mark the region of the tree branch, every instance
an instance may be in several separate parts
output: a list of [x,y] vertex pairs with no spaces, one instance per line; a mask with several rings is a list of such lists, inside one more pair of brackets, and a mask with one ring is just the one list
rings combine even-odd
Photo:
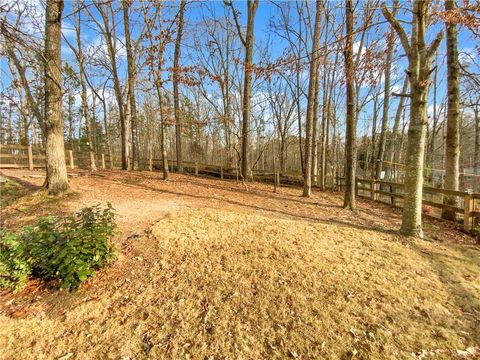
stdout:
[[442,40],[443,40],[444,34],[443,30],[440,30],[436,37],[430,45],[427,50],[427,56],[429,60],[436,52]]
[[245,48],[246,46],[246,42],[242,34],[240,26],[238,20],[235,8],[234,9],[233,4],[231,0],[224,0],[224,4],[227,6],[230,6],[232,9],[232,11],[239,36],[240,39]]
[[402,97],[406,97],[410,98],[411,96],[410,94],[400,93],[392,92],[392,96]]
[[386,6],[384,2],[381,7],[382,12],[384,16],[396,32],[400,39],[403,47],[408,56],[409,52],[410,54],[410,46],[407,35],[405,31],[398,21],[391,13]]

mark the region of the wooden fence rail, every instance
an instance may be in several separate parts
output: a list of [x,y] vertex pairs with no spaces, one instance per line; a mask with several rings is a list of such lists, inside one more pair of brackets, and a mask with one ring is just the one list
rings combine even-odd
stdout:
[[[476,203],[480,198],[480,194],[466,191],[460,191],[430,187],[431,186],[423,186],[423,195],[433,195],[440,199],[439,202],[426,199],[422,199],[422,204],[437,209],[448,209],[453,211],[462,215],[463,221],[463,226],[465,231],[471,231],[480,218],[480,209],[477,210]],[[370,198],[372,200],[390,204],[394,206],[398,206],[396,199],[404,199],[404,194],[396,190],[404,190],[404,184],[381,180],[367,179],[362,179],[356,178],[356,192],[358,196]],[[458,202],[464,207],[443,204],[443,195],[458,196]],[[344,187],[344,178],[337,178],[337,185],[340,190]],[[370,196],[365,196],[362,192],[367,192]],[[390,199],[390,201],[385,200],[385,198]],[[384,196],[383,200],[380,196]]]
[[[436,188],[424,185],[423,190],[424,197],[422,201],[424,205],[437,209],[449,209],[463,216],[463,226],[466,231],[471,231],[480,221],[480,208],[477,208],[477,202],[480,198],[480,194],[453,190]],[[0,168],[28,168],[32,170],[36,168],[43,168],[45,159],[44,150],[38,146],[4,145],[0,145]],[[404,184],[390,181],[356,178],[356,195],[395,206],[399,206],[404,197],[403,192]],[[197,175],[204,175],[216,177],[223,179],[240,179],[238,168],[221,165],[204,164],[198,161],[183,161],[185,171]],[[90,156],[88,152],[75,152],[67,148],[65,152],[67,165],[71,169],[82,167],[89,168]],[[303,186],[303,177],[297,174],[281,174],[278,182],[285,186]],[[256,181],[274,183],[275,173],[263,171],[255,171],[253,175]],[[108,154],[95,154],[96,160],[102,169],[113,168],[113,162]],[[151,159],[140,159],[140,164],[146,169],[157,170],[161,168],[161,159],[149,158]],[[443,195],[455,196],[459,198],[459,203],[464,206],[452,206],[443,204]],[[341,190],[344,186],[344,178],[337,177],[331,181],[332,190]],[[176,167],[176,160],[168,160],[169,169],[173,171]]]
[[[2,145],[0,147],[0,168],[28,168],[32,170],[36,168],[45,168],[45,151],[43,147],[28,145],[30,146],[14,145]],[[80,167],[80,163],[89,164],[90,158],[89,153],[74,151],[69,149],[65,149],[65,158],[67,166],[71,169]],[[106,169],[106,163],[110,162],[109,156],[106,154],[100,154],[100,160],[96,153],[96,161],[101,164],[102,169]],[[86,167],[89,165],[84,165],[82,167]]]

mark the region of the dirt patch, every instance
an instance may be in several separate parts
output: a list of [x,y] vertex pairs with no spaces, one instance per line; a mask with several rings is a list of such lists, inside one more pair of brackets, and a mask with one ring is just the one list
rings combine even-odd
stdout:
[[[317,193],[309,199],[300,198],[300,189],[283,189],[274,195],[268,185],[252,184],[248,193],[238,183],[178,175],[165,184],[156,173],[99,172],[95,177],[87,173],[70,180],[78,198],[63,201],[61,207],[70,211],[91,203],[110,201],[118,211],[122,235],[118,237],[119,259],[112,267],[101,272],[77,293],[58,292],[34,281],[20,294],[2,294],[0,310],[0,358],[49,359],[67,355],[77,359],[102,358],[120,359],[173,358],[211,359],[230,358],[363,358],[367,359],[412,358],[412,353],[432,352],[434,358],[453,358],[457,351],[480,345],[480,251],[471,238],[442,221],[427,221],[425,231],[430,241],[409,240],[396,235],[400,212],[368,201],[359,201],[360,212],[357,216],[341,208],[341,194]],[[26,221],[11,216],[10,207],[5,210],[7,226]],[[19,202],[32,201],[32,196],[23,197]]]

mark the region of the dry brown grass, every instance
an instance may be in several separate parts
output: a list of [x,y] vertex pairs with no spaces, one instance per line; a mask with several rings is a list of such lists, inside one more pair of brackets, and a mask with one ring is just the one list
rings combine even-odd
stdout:
[[[248,195],[233,183],[191,178],[175,177],[172,183],[166,184],[148,176],[133,185],[124,184],[122,176],[113,179],[97,180],[93,189],[90,178],[73,180],[76,190],[83,194],[81,200],[72,203],[71,207],[109,198],[119,210],[122,230],[138,231],[140,237],[119,237],[120,258],[112,267],[102,272],[76,294],[57,292],[32,283],[30,288],[17,295],[4,294],[0,311],[0,358],[49,359],[71,354],[76,359],[135,359],[158,358],[224,359],[319,358],[409,359],[423,350],[433,351],[431,358],[452,358],[461,350],[480,345],[480,250],[474,245],[453,243],[451,239],[467,239],[453,229],[444,227],[438,222],[428,222],[426,231],[435,241],[404,240],[392,231],[396,224],[398,214],[386,208],[367,208],[369,202],[361,202],[361,214],[356,218],[338,207],[339,200],[335,194],[317,194],[311,199],[301,199],[291,190],[282,189],[282,193],[274,195],[261,185],[253,185]],[[104,192],[105,187],[113,190],[115,197]]]

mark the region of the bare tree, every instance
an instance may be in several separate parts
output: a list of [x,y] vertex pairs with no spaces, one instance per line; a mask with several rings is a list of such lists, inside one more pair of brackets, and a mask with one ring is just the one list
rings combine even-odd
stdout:
[[97,25],[100,31],[104,36],[107,47],[108,55],[110,60],[114,86],[115,97],[117,102],[120,120],[121,132],[121,166],[123,170],[127,170],[129,167],[129,157],[128,140],[129,136],[128,131],[129,129],[127,117],[125,113],[124,103],[120,80],[118,73],[116,46],[116,35],[111,31],[115,32],[115,24],[110,24],[109,13],[113,13],[111,2],[101,3],[94,2],[95,6],[100,14],[103,22],[103,25],[97,21],[95,15],[90,13],[90,16]]
[[81,90],[82,114],[85,120],[85,126],[87,134],[90,163],[91,171],[97,171],[96,164],[95,153],[93,145],[93,131],[89,115],[89,110],[87,94],[86,76],[85,72],[84,57],[84,52],[81,41],[81,6],[79,3],[74,14],[75,18],[76,48],[67,41],[68,44],[75,55],[79,69],[79,78]]
[[181,44],[184,22],[184,17],[186,1],[185,0],[181,0],[179,13],[177,33],[174,52],[173,75],[173,88],[174,98],[175,120],[176,151],[177,159],[177,171],[181,173],[183,169],[182,136],[182,119],[179,96],[179,84],[180,80],[179,75],[180,70],[179,67],[179,61],[181,54]]
[[125,45],[127,57],[128,88],[128,97],[130,108],[130,121],[132,149],[131,154],[132,158],[131,169],[137,169],[139,165],[137,123],[137,111],[135,93],[135,80],[136,76],[135,71],[135,61],[132,49],[130,30],[129,10],[131,5],[131,0],[123,0],[122,5],[124,25],[125,41]]
[[[445,154],[445,169],[444,188],[451,190],[458,190],[459,186],[459,171],[460,149],[459,118],[459,70],[457,30],[455,22],[446,20],[446,27],[447,57],[447,91],[448,97]],[[442,218],[449,220],[455,220],[457,214],[453,208],[442,208]],[[455,196],[444,195],[444,205],[458,207],[458,198]],[[445,0],[445,9],[448,13],[454,11],[456,7],[454,0]]]
[[386,148],[385,155],[388,162],[388,167],[386,168],[386,172],[385,179],[392,179],[393,172],[392,169],[392,164],[394,160],[396,154],[400,148],[397,143],[399,139],[400,128],[400,124],[405,107],[405,103],[407,96],[402,95],[407,94],[409,82],[406,74],[402,88],[402,91],[395,115],[394,120],[391,137],[387,143]]
[[316,0],[316,9],[314,31],[310,61],[310,68],[308,94],[307,103],[306,126],[305,149],[304,156],[305,160],[304,169],[304,176],[303,197],[311,197],[312,160],[312,149],[315,112],[317,112],[316,106],[315,108],[318,83],[317,79],[318,75],[319,44],[320,40],[320,29],[322,0]]
[[424,153],[427,125],[427,106],[429,83],[429,78],[432,71],[431,66],[432,58],[441,42],[444,33],[440,31],[428,47],[425,41],[425,33],[429,24],[429,11],[430,1],[416,0],[413,3],[411,36],[409,40],[405,30],[391,13],[386,6],[382,4],[382,12],[395,30],[400,39],[409,61],[408,72],[410,84],[410,122],[408,132],[408,140],[406,158],[406,168],[404,192],[404,203],[402,219],[402,225],[400,231],[403,235],[423,237],[422,224],[422,214],[421,210],[423,185],[423,171]]
[[355,82],[355,72],[353,58],[353,44],[354,36],[353,32],[354,20],[354,9],[352,0],[346,0],[346,32],[344,53],[345,63],[346,87],[346,117],[345,158],[345,183],[344,208],[348,208],[354,212],[356,209],[355,193],[356,159],[356,112],[355,89],[354,80]]
[[242,138],[241,161],[241,174],[243,178],[248,180],[252,179],[252,170],[250,164],[250,127],[251,107],[252,85],[253,59],[254,31],[254,23],[256,11],[258,7],[259,0],[248,0],[247,3],[248,13],[246,34],[245,38],[242,34],[238,20],[236,11],[233,7],[233,3],[226,1],[225,3],[232,7],[232,11],[238,31],[238,34],[245,49],[244,68],[244,76],[242,106]]
[[[383,166],[383,162],[385,154],[387,129],[388,125],[388,118],[390,102],[391,71],[395,36],[395,32],[392,28],[387,36],[387,50],[385,68],[385,88],[383,101],[383,105],[381,129],[377,155],[376,159],[375,174],[376,179],[380,179]],[[393,4],[394,8],[391,16],[395,16],[398,8],[398,0],[395,0]]]

